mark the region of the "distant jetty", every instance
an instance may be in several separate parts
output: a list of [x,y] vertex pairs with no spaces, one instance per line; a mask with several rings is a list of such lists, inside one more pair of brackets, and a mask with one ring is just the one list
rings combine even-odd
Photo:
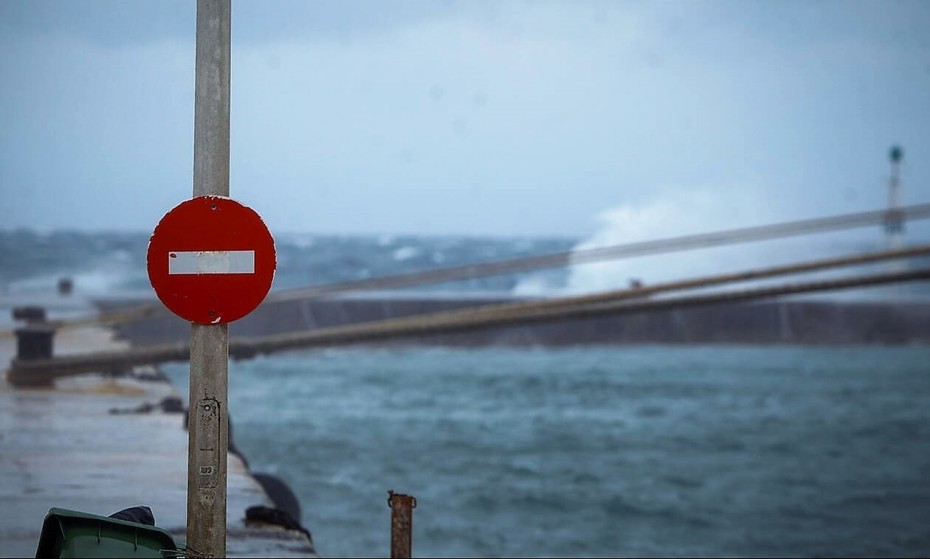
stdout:
[[[608,316],[548,323],[498,327],[451,334],[439,334],[380,343],[464,346],[555,346],[619,344],[721,344],[882,345],[930,345],[930,300],[871,302],[796,299],[745,303],[737,303],[654,311],[618,316]],[[267,302],[249,316],[231,325],[230,336],[245,338],[274,335],[512,302],[520,299],[503,296],[451,296],[420,294],[374,294],[363,296],[344,296],[322,299]],[[123,323],[117,327],[117,334],[137,347],[164,343],[185,342],[189,334],[189,324],[175,317],[161,314]],[[98,306],[107,311],[137,305],[139,301],[97,301]]]

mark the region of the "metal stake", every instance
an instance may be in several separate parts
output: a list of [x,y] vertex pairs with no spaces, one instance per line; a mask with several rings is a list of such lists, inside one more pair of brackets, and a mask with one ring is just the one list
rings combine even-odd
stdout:
[[415,497],[396,493],[389,491],[388,505],[391,509],[391,559],[407,559],[412,557],[412,526],[413,510],[418,505]]
[[[199,556],[222,557],[226,555],[227,455],[228,445],[228,330],[226,325],[200,325],[192,322],[190,352],[190,392],[187,517],[187,547]],[[230,43],[231,31],[231,0],[197,0],[193,197],[229,194]]]

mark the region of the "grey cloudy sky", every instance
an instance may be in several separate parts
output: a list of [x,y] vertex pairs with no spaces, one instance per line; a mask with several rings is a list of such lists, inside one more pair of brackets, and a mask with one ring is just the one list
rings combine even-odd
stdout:
[[[694,206],[694,226],[702,230],[876,208],[886,204],[887,151],[895,142],[905,146],[904,203],[930,201],[930,2],[790,2],[309,2],[233,0],[231,193],[263,215],[272,230],[326,233],[439,233],[485,235],[586,235],[598,228],[598,215],[656,214],[658,232],[676,225],[662,222]],[[193,2],[32,1],[4,0],[0,12],[0,227],[152,230],[160,216],[191,194],[195,6]]]

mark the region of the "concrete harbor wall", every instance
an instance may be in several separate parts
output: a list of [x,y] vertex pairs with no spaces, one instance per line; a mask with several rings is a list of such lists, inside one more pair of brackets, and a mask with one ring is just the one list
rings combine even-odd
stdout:
[[[457,334],[432,335],[398,342],[407,343],[468,346],[495,345],[528,346],[557,346],[594,344],[689,343],[838,345],[843,344],[885,344],[889,345],[930,344],[930,301],[882,302],[846,302],[800,299],[794,300],[719,305],[658,311],[638,314],[489,329]],[[246,337],[261,336],[459,309],[497,303],[514,302],[512,298],[388,295],[352,297],[265,303],[250,315],[230,326],[230,336]],[[183,342],[189,338],[189,324],[175,317],[164,314],[124,324],[117,329],[118,335],[138,346],[167,342]],[[105,308],[125,306],[130,302],[99,302]]]

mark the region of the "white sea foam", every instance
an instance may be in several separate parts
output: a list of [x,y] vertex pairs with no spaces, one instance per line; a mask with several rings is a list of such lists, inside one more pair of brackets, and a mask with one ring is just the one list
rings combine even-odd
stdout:
[[[863,246],[870,245],[872,249],[880,248],[880,232],[871,230],[832,233],[689,250],[590,263],[577,262],[571,265],[565,288],[552,290],[545,283],[531,277],[518,283],[513,292],[519,295],[564,295],[588,293],[626,288],[634,281],[650,284],[796,262],[855,252]],[[723,198],[708,191],[697,190],[682,194],[667,195],[642,204],[624,204],[601,212],[597,217],[601,226],[593,235],[572,248],[575,253],[590,249],[718,231],[814,217],[810,215],[793,215],[773,201],[753,196],[750,190]]]
[[106,270],[99,269],[79,272],[65,272],[58,274],[47,274],[10,282],[8,289],[9,294],[52,293],[56,291],[59,278],[71,278],[76,293],[93,296],[110,294],[121,285],[123,277],[117,274],[111,269]]
[[560,288],[554,288],[545,278],[537,276],[530,276],[520,280],[513,288],[512,293],[519,297],[541,297],[553,295],[558,295]]
[[415,258],[423,252],[420,248],[408,246],[404,246],[397,249],[393,251],[393,259],[396,261],[403,261]]
[[312,247],[317,244],[316,236],[312,234],[302,233],[292,233],[290,234],[286,234],[282,240],[284,240],[299,249],[304,249]]

